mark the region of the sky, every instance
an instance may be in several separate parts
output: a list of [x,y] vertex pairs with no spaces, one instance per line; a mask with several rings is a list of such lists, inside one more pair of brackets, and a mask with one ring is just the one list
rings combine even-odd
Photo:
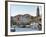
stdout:
[[[19,14],[24,15],[25,14],[29,14],[33,16],[36,16],[37,8],[37,6],[33,5],[20,5],[14,4],[10,4],[10,10],[11,16],[15,16]],[[41,15],[42,9],[42,8],[43,7],[39,6],[40,13]]]

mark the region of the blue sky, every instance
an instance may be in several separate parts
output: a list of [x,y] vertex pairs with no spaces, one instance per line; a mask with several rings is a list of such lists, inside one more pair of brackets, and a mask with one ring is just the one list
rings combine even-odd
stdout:
[[[25,14],[29,14],[33,16],[36,16],[37,8],[37,6],[33,5],[23,5],[11,4],[10,6],[10,10],[11,16],[15,16],[19,14],[23,14],[21,15]],[[40,6],[39,5],[40,13],[40,15],[42,11],[42,7]]]

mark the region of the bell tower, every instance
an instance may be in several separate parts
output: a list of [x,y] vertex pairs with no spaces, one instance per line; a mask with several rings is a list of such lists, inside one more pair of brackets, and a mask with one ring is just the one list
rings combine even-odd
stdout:
[[37,14],[35,15],[40,16],[39,11],[39,6],[37,6]]

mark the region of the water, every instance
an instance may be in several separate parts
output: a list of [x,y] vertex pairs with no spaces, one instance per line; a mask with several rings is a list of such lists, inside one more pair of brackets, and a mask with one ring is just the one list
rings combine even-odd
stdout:
[[[16,26],[15,28],[15,32],[19,32],[28,31],[38,31],[38,27],[34,25],[30,25],[32,26],[29,28],[20,28]],[[14,29],[13,27],[12,29]]]
[[38,23],[33,22],[32,24],[27,26],[27,24],[25,28],[22,28],[21,24],[20,27],[16,26],[17,27],[13,28],[14,26],[10,29],[14,29],[16,33],[17,32],[21,32],[26,31],[24,32],[29,31],[39,31],[38,24]]
[[24,32],[29,31],[39,31],[37,29],[27,28],[15,28],[16,30],[16,32],[19,32],[26,31]]

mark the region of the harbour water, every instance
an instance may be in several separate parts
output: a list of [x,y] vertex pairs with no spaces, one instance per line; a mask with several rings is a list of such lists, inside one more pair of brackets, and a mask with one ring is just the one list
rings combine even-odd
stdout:
[[39,31],[38,28],[37,24],[32,24],[34,25],[28,25],[28,28],[27,26],[24,28],[23,28],[16,26],[17,27],[14,26],[10,29],[14,31],[11,32],[21,32],[25,31],[23,32],[30,31]]

